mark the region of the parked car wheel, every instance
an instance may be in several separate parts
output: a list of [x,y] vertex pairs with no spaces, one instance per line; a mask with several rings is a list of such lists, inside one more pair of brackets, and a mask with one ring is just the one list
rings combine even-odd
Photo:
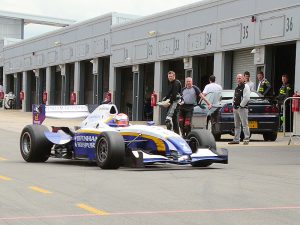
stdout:
[[207,125],[207,130],[211,133],[212,133],[215,139],[215,141],[220,141],[221,139],[221,134],[216,132],[214,126],[212,124],[211,120],[208,120]]
[[99,136],[97,141],[96,144],[96,161],[98,166],[103,169],[117,169],[123,164],[125,155],[125,146],[123,138],[119,133],[113,132],[104,132]]
[[263,136],[264,140],[267,141],[276,141],[277,137],[277,132],[266,132],[268,133],[264,133]]
[[[195,153],[198,149],[199,148],[204,147],[202,148],[207,148],[216,149],[216,143],[214,137],[209,131],[203,129],[199,129],[197,130],[193,130],[188,134],[187,139],[189,140],[189,144],[191,148],[193,153]],[[212,164],[211,162],[207,161],[196,161],[198,162],[193,162],[190,164],[194,167],[206,167]]]
[[44,132],[49,130],[48,129],[48,128],[42,125],[28,125],[22,130],[20,140],[20,146],[21,154],[24,160],[28,162],[43,162],[47,161],[50,155],[53,144],[45,137]]

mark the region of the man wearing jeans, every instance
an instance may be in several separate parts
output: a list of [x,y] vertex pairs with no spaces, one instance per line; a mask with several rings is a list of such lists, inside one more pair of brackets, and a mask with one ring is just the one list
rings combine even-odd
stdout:
[[169,98],[170,102],[170,106],[169,106],[165,122],[168,130],[172,130],[173,129],[175,133],[180,134],[179,129],[178,119],[178,115],[179,111],[177,106],[179,102],[181,99],[181,90],[182,88],[181,83],[177,78],[176,80],[176,75],[174,71],[169,71],[168,73],[169,87],[168,93],[164,99],[163,97],[163,101],[164,101]]
[[248,103],[250,99],[250,89],[248,85],[244,83],[244,77],[242,74],[238,74],[236,78],[238,86],[236,87],[233,100],[233,112],[234,116],[235,134],[234,140],[228,143],[229,144],[239,144],[240,140],[241,129],[241,125],[242,125],[245,138],[244,139],[244,145],[248,145],[249,143],[250,137],[250,133],[248,123]]

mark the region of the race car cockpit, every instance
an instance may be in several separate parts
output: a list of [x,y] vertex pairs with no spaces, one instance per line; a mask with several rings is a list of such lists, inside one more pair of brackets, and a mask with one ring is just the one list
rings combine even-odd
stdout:
[[127,115],[123,113],[120,113],[116,115],[107,123],[110,127],[125,127],[129,126],[129,119]]

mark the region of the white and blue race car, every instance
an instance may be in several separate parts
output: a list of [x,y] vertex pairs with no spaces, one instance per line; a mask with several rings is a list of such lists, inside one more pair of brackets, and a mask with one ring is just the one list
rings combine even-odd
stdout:
[[[130,125],[126,114],[118,113],[117,107],[112,104],[105,104],[97,107],[92,113],[88,113],[88,106],[46,106],[42,105],[33,107],[33,119],[36,124],[26,125],[22,131],[20,139],[20,148],[21,154],[25,161],[30,162],[45,162],[50,157],[72,159],[87,159],[91,161],[95,161],[100,168],[105,169],[116,169],[122,166],[141,167],[158,163],[169,163],[182,165],[189,164],[196,167],[206,167],[214,163],[228,164],[228,153],[226,149],[216,149],[216,144],[213,135],[209,132],[205,130],[192,130],[185,140],[179,135],[160,126],[146,125]],[[68,127],[53,127],[50,132],[46,126],[40,124],[47,117],[69,118],[73,116],[87,116],[80,126],[73,130]]]

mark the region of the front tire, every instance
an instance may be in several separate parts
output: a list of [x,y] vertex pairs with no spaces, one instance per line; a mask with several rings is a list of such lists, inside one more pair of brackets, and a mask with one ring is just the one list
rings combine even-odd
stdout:
[[53,144],[45,137],[44,133],[45,131],[49,131],[48,128],[42,125],[28,125],[22,130],[20,140],[20,148],[21,154],[24,160],[28,162],[43,162],[47,161],[50,155]]
[[[216,149],[216,143],[214,137],[209,131],[200,129],[198,130],[192,130],[187,137],[187,138],[189,141],[189,145],[191,148],[193,153],[197,152],[198,148],[205,148]],[[211,162],[203,161],[196,161],[198,162],[193,162],[190,164],[194,167],[207,167],[211,165],[212,164]]]
[[103,169],[117,169],[123,164],[125,155],[125,146],[123,137],[118,133],[116,132],[104,132],[99,136],[97,141],[96,144],[96,161],[98,166]]

